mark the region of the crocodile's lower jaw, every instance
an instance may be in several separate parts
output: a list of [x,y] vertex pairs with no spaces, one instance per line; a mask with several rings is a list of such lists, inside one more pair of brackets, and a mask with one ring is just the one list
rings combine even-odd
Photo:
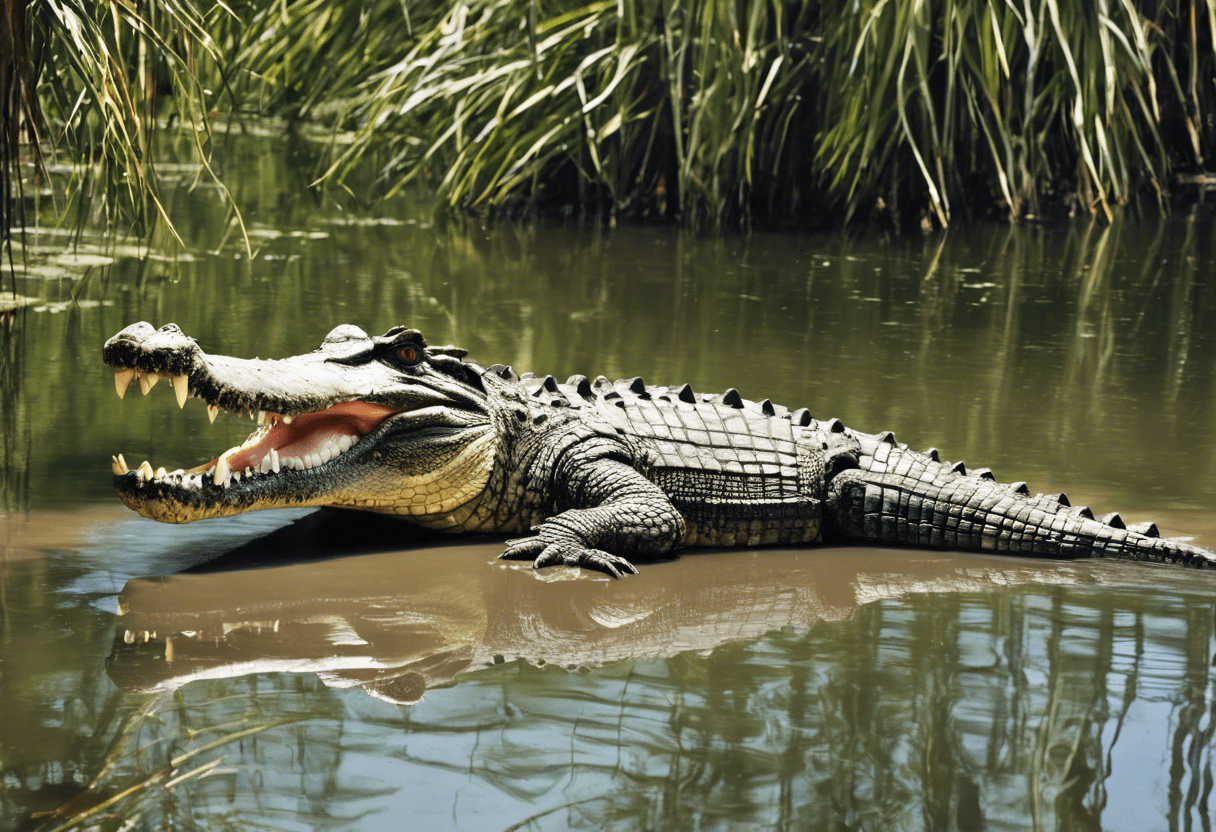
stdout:
[[197,495],[179,490],[171,491],[162,484],[150,483],[137,489],[125,489],[117,483],[120,498],[126,506],[144,517],[167,523],[186,523],[202,519],[228,516],[261,509],[314,506],[325,503],[306,501],[296,502],[280,497],[270,500],[257,499],[247,503],[223,502],[228,495],[223,493],[209,493],[223,490],[209,484],[203,487]]

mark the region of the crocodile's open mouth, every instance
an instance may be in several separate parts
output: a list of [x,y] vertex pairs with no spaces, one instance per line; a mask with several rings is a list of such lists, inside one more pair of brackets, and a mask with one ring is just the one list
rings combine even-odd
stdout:
[[[361,443],[368,437],[383,434],[394,417],[401,413],[402,421],[424,421],[434,407],[408,412],[386,405],[356,400],[293,416],[260,410],[247,412],[227,411],[256,421],[257,427],[243,442],[192,468],[169,470],[145,460],[132,470],[122,453],[111,457],[116,489],[128,505],[146,515],[179,523],[196,518],[199,509],[230,503],[234,509],[245,510],[273,495],[296,495],[304,505],[310,489],[302,487],[307,480],[332,481],[332,471],[362,453]],[[142,373],[129,369],[116,372],[115,385],[121,399],[133,380],[146,395],[162,377],[154,373]],[[186,375],[168,376],[181,408],[191,393]],[[208,403],[208,413],[212,423],[223,408]]]
[[[199,488],[208,481],[215,487],[229,487],[232,483],[289,470],[305,471],[323,466],[350,450],[400,410],[388,406],[361,401],[351,401],[293,417],[265,411],[249,412],[259,425],[241,444],[228,449],[218,456],[193,468],[170,471],[145,461],[132,471],[122,454],[112,457],[112,469],[115,477],[134,477],[134,482],[165,483],[187,488]],[[145,394],[160,380],[156,374],[124,370],[116,372],[115,383],[121,399],[132,380],[138,378],[140,390]],[[183,374],[170,377],[180,406],[184,407],[188,392],[188,381]],[[213,423],[221,408],[208,404],[208,413]]]

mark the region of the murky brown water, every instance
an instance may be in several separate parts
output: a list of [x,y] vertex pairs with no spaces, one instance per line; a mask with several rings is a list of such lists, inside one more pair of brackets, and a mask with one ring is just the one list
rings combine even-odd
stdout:
[[929,240],[768,235],[707,241],[669,229],[521,226],[434,228],[415,203],[391,205],[371,225],[296,195],[286,158],[250,151],[248,176],[232,178],[253,229],[252,260],[211,192],[171,196],[190,257],[166,260],[62,258],[63,235],[31,235],[32,271],[16,283],[35,302],[0,326],[0,771],[0,826],[52,828],[74,816],[107,828],[564,829],[1211,829],[1215,721],[1216,583],[1212,576],[1130,564],[1033,562],[969,555],[840,549],[689,554],[625,580],[497,563],[498,540],[436,541],[374,518],[337,514],[265,513],[171,528],[127,514],[109,493],[109,454],[175,467],[205,460],[250,430],[229,417],[211,425],[196,399],[180,412],[166,388],[119,402],[99,354],[103,339],[132,321],[177,322],[211,351],[268,357],[308,350],[341,321],[380,331],[400,322],[521,370],[635,376],[772,399],[995,469],[998,474],[1216,546],[1216,215],[1204,204],[1158,219],[1056,229],[984,227]]

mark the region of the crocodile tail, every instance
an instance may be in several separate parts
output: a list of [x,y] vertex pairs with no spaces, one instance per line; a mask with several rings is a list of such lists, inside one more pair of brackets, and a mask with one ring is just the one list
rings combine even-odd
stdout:
[[841,472],[830,481],[827,494],[828,521],[838,537],[866,543],[984,551],[1030,556],[1069,558],[1110,557],[1179,564],[1200,568],[1216,568],[1216,553],[1186,543],[1157,537],[1096,520],[1049,495],[1029,496],[991,480],[964,475],[935,464],[933,476],[917,477],[888,472],[849,470]]

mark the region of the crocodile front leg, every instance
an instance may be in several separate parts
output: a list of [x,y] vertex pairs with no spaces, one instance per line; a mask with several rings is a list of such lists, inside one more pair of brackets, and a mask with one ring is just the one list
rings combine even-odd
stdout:
[[564,478],[560,492],[566,495],[563,503],[572,507],[547,519],[534,529],[536,536],[508,541],[506,549],[500,557],[506,559],[534,559],[534,568],[556,565],[578,566],[605,572],[616,577],[638,571],[625,555],[648,559],[665,555],[675,548],[684,535],[684,520],[663,491],[625,463],[608,458],[596,458],[574,465]]

